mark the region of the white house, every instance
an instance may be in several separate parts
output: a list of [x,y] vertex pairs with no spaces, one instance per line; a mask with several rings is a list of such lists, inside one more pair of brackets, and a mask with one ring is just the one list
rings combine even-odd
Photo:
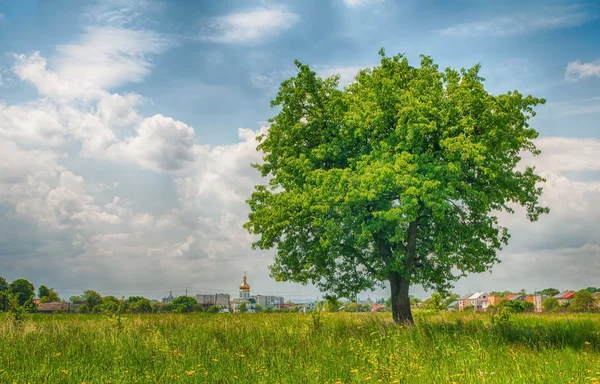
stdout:
[[483,292],[477,292],[470,296],[469,299],[469,305],[474,307],[475,310],[479,309],[483,309],[483,303],[485,299],[485,305],[487,309],[487,300],[489,296],[489,293]]

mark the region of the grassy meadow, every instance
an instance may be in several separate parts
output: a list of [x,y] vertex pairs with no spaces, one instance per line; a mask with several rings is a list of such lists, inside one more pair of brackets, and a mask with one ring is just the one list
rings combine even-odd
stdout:
[[404,328],[393,325],[389,314],[361,313],[333,313],[316,316],[308,314],[200,314],[189,314],[105,316],[101,315],[34,315],[20,322],[0,316],[0,383],[254,383],[585,383],[600,383],[600,316],[591,314],[513,315],[508,322],[499,322],[484,314],[417,314],[417,327]]

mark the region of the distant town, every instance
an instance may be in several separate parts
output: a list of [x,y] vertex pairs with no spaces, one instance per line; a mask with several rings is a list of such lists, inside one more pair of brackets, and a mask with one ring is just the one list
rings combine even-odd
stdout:
[[[126,312],[133,313],[182,313],[207,311],[212,313],[300,312],[322,311],[329,312],[389,312],[392,306],[391,298],[372,300],[368,295],[366,299],[357,297],[352,300],[343,300],[327,295],[325,299],[299,303],[285,300],[283,296],[269,295],[253,295],[245,272],[239,287],[239,296],[233,298],[228,293],[199,293],[194,296],[190,295],[174,296],[171,291],[160,300],[153,300],[140,296],[131,296],[126,299],[113,296],[103,296],[97,291],[87,290],[80,296],[72,296],[67,300],[61,299],[56,291],[43,285],[38,288],[37,294],[32,284],[24,279],[17,279],[9,284],[4,278],[0,277],[0,309],[5,311],[11,308],[22,308],[30,312],[53,313],[69,312],[76,313]],[[568,290],[562,292],[554,288],[547,288],[530,294],[524,290],[517,292],[506,291],[474,292],[461,295],[454,293],[433,293],[426,301],[411,296],[411,306],[417,310],[491,312],[505,307],[513,312],[523,312],[600,311],[600,288],[589,287],[580,291]]]

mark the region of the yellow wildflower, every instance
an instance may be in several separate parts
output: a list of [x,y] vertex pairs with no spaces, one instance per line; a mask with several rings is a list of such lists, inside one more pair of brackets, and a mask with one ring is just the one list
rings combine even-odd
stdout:
[[185,371],[186,375],[190,376],[194,374],[196,372],[193,370],[187,371],[187,370]]
[[244,358],[247,357],[243,354],[240,354],[239,356],[240,358]]
[[591,345],[591,342],[585,341],[585,343],[583,344],[587,345]]
[[62,373],[66,375],[68,375],[69,371],[67,370],[61,370],[61,374]]
[[319,369],[315,369],[314,372],[316,373],[320,373],[320,370]]
[[353,369],[349,372],[356,374],[358,373],[358,369]]
[[213,362],[218,362],[218,360],[214,358],[210,360]]

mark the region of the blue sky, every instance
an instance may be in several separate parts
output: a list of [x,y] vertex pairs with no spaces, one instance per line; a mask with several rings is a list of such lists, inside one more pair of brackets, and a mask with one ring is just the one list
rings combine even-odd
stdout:
[[[153,297],[170,288],[216,289],[233,293],[244,269],[260,292],[280,292],[292,298],[316,295],[315,288],[272,282],[266,269],[273,253],[249,251],[250,237],[240,227],[247,215],[244,200],[260,179],[247,164],[260,160],[253,138],[276,112],[268,106],[281,81],[295,74],[294,58],[308,64],[324,77],[338,72],[346,84],[360,68],[377,65],[379,47],[389,54],[403,53],[416,65],[419,54],[431,55],[440,66],[467,67],[481,62],[488,89],[496,94],[515,89],[548,99],[532,123],[540,131],[539,145],[545,155],[533,161],[548,179],[546,198],[554,213],[530,227],[520,218],[505,218],[513,231],[513,243],[500,255],[503,261],[490,275],[472,276],[458,283],[457,289],[514,289],[550,286],[600,285],[590,272],[591,267],[599,268],[600,244],[597,237],[600,195],[599,133],[600,101],[600,4],[593,1],[475,1],[351,0],[168,2],[145,0],[79,1],[20,1],[0,2],[0,160],[4,161],[0,183],[0,270],[10,279],[22,276],[61,289],[66,296],[85,287],[127,293],[142,291]],[[560,227],[565,222],[572,223],[567,231]]]

